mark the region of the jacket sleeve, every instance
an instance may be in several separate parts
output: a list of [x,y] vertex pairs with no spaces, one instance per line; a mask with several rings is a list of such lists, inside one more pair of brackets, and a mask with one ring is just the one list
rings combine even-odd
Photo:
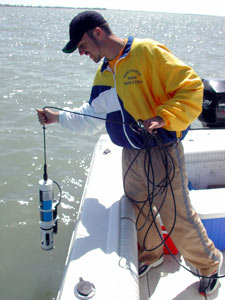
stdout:
[[172,131],[183,131],[195,120],[202,111],[203,89],[203,85],[201,79],[197,75],[192,68],[186,65],[167,50],[164,46],[155,48],[155,51],[158,59],[156,59],[156,67],[159,73],[160,80],[164,83],[164,88],[167,95],[167,100],[157,107],[156,114],[164,119],[166,123],[165,129]]
[[[104,126],[105,125],[105,121],[97,118],[101,118],[105,119],[106,115],[105,113],[97,113],[93,106],[88,103],[84,103],[80,108],[76,108],[72,111],[75,113],[66,112],[62,111],[59,114],[59,123],[64,127],[76,132],[77,134],[86,135],[91,135],[96,133],[101,130]],[[70,109],[64,108],[68,111]]]

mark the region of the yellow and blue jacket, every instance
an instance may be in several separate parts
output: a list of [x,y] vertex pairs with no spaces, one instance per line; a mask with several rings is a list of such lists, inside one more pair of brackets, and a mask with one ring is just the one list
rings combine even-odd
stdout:
[[[105,59],[96,74],[93,85],[89,102],[83,105],[78,109],[74,109],[80,114],[90,115],[106,119],[105,123],[107,131],[112,141],[119,146],[138,149],[143,147],[143,137],[131,128],[133,127],[128,124],[135,124],[140,119],[144,120],[152,117],[159,116],[163,118],[165,122],[165,126],[157,131],[164,143],[168,143],[174,141],[178,138],[182,139],[186,134],[190,125],[198,116],[202,110],[203,84],[193,69],[185,64],[177,58],[163,45],[155,41],[144,39],[136,39],[129,37],[121,56],[116,63],[113,72]],[[64,127],[68,127],[82,134],[91,134],[101,129],[105,125],[101,120],[90,118],[86,116],[75,115],[67,113],[60,113],[60,122]]]

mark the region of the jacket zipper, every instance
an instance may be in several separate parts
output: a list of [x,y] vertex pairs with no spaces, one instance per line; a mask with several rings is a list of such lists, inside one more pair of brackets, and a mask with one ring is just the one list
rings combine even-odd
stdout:
[[[128,142],[132,147],[136,149],[140,149],[140,148],[134,145],[129,138],[127,133],[126,130],[125,120],[122,108],[120,110],[121,112],[123,124],[122,123],[123,129],[124,135],[125,135]],[[114,86],[114,87],[116,91],[117,99],[118,97],[118,95],[116,85],[116,80],[115,76],[116,72],[116,66],[119,61],[125,58],[119,58],[119,59],[115,64],[114,68],[114,72],[113,73],[110,67],[110,69],[113,74]],[[119,103],[119,98],[118,101]]]

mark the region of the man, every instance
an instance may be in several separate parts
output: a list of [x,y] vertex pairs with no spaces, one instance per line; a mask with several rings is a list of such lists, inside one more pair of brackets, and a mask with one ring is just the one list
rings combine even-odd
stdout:
[[[193,70],[178,59],[163,45],[155,41],[130,38],[126,39],[120,38],[113,34],[109,26],[101,14],[93,11],[86,11],[77,15],[70,23],[70,40],[62,51],[66,53],[71,53],[77,49],[81,55],[87,55],[96,63],[105,58],[96,74],[89,102],[74,110],[77,114],[66,112],[54,112],[48,109],[42,110],[37,110],[40,124],[49,124],[58,122],[63,126],[71,129],[81,134],[92,134],[100,130],[104,125],[102,118],[106,120],[105,125],[111,139],[115,144],[123,147],[123,162],[124,190],[133,203],[136,210],[139,248],[139,277],[143,276],[153,267],[160,265],[163,261],[163,247],[159,231],[159,224],[157,220],[157,210],[160,211],[160,216],[167,230],[172,229],[172,238],[183,257],[199,270],[200,274],[209,278],[203,277],[200,281],[199,292],[204,295],[210,295],[218,286],[217,276],[222,262],[222,256],[208,237],[199,217],[191,206],[188,191],[188,182],[185,167],[183,149],[180,141],[184,138],[190,125],[201,112],[203,87],[200,79]],[[165,187],[166,194],[162,192],[162,184],[166,173],[170,178]],[[176,224],[173,224],[175,206],[176,208]],[[149,199],[150,190],[153,191],[152,203]],[[171,158],[166,166],[167,156]],[[156,185],[155,190],[152,184],[153,180]],[[164,201],[162,206],[162,198],[166,195]],[[91,119],[88,115],[95,117]],[[151,172],[149,167],[151,162]]]

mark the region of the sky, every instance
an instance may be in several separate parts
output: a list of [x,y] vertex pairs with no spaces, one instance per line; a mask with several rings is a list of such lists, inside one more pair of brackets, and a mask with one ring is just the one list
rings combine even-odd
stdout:
[[190,0],[186,1],[182,0],[155,0],[157,1],[141,0],[136,1],[128,0],[114,0],[110,1],[104,0],[0,0],[0,4],[32,5],[33,6],[60,6],[64,7],[99,8],[130,10],[150,11],[155,12],[164,12],[196,14],[210,15],[225,16],[225,0]]

